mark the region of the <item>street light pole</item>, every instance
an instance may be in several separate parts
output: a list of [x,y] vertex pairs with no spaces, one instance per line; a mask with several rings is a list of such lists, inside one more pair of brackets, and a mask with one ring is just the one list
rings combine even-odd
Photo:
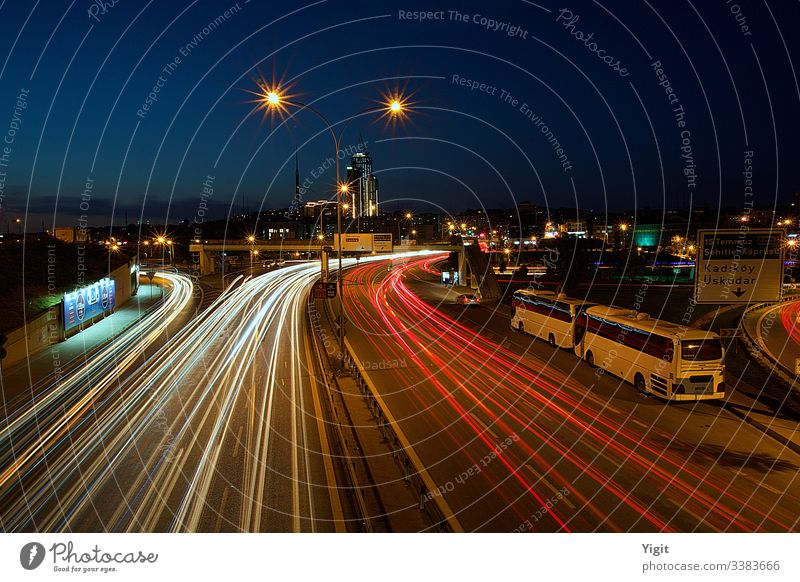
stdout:
[[338,269],[339,321],[338,336],[340,353],[344,353],[345,317],[343,298],[343,277],[342,220],[343,194],[348,193],[348,186],[340,181],[340,171],[339,156],[341,140],[346,128],[353,119],[376,112],[382,112],[393,117],[401,116],[405,114],[404,100],[399,96],[393,97],[386,104],[365,109],[345,120],[337,134],[334,127],[326,117],[314,107],[304,103],[282,98],[277,89],[259,84],[260,92],[253,92],[258,98],[259,106],[264,109],[283,109],[290,107],[309,110],[322,120],[333,140],[335,151],[335,169],[337,213]]

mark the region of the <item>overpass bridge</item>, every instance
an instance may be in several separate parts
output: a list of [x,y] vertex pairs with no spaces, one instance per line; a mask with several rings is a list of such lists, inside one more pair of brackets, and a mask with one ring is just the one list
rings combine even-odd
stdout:
[[[257,240],[253,242],[238,240],[221,240],[205,240],[201,242],[190,242],[189,252],[198,255],[201,277],[216,273],[217,258],[224,253],[242,253],[248,255],[255,250],[260,255],[272,253],[291,252],[315,253],[321,255],[330,255],[334,253],[329,244],[323,246],[318,240],[281,240],[269,241]],[[484,301],[497,301],[500,297],[500,290],[487,254],[481,251],[477,244],[458,245],[430,243],[422,245],[410,245],[394,246],[392,252],[397,253],[418,250],[427,250],[457,253],[459,280],[463,286],[469,281],[469,286],[479,291]],[[343,256],[355,256],[363,253],[345,251]]]

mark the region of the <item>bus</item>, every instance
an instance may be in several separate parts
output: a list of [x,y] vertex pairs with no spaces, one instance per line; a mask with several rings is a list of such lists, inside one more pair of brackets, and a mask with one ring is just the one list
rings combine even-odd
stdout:
[[551,346],[573,349],[575,345],[575,324],[577,315],[584,310],[595,304],[586,302],[582,300],[570,298],[563,294],[557,294],[551,291],[526,289],[514,292],[512,303],[512,316],[511,325],[512,329],[522,333],[526,333],[548,341]]
[[576,338],[575,353],[593,367],[597,367],[634,385],[638,391],[669,400],[688,401],[724,398],[725,389],[722,341],[716,333],[682,327],[676,324],[652,318],[648,314],[615,307],[593,306],[580,313],[576,322]]

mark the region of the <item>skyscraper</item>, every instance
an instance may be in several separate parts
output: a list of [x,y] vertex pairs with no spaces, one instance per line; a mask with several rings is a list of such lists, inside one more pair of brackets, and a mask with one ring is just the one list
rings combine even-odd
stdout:
[[348,182],[353,192],[353,198],[354,206],[352,216],[376,216],[378,212],[378,180],[373,173],[372,159],[367,149],[363,147],[351,156],[351,164],[348,168]]

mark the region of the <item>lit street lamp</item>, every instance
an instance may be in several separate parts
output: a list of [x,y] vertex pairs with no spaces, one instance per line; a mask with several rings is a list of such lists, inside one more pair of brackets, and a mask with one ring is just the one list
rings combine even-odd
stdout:
[[264,83],[258,82],[258,91],[252,92],[257,98],[258,108],[267,111],[287,112],[289,108],[309,110],[322,120],[333,140],[335,164],[335,177],[337,188],[337,227],[338,249],[338,285],[340,319],[339,324],[339,341],[340,351],[344,353],[344,342],[345,314],[343,300],[342,235],[342,215],[344,195],[348,192],[348,184],[340,182],[340,173],[339,154],[341,147],[341,141],[345,130],[352,120],[365,115],[376,113],[381,113],[392,119],[402,119],[406,113],[407,107],[404,99],[400,96],[389,96],[385,102],[378,106],[370,107],[359,112],[342,122],[338,132],[334,129],[334,125],[320,112],[315,108],[307,104],[294,100],[290,97],[281,95],[280,90],[274,87],[269,87]]

